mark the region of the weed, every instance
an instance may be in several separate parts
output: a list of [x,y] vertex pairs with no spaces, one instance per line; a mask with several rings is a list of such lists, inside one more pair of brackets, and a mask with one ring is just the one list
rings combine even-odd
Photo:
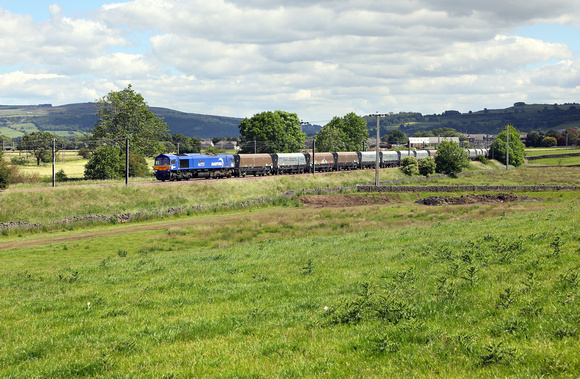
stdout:
[[305,275],[309,275],[312,273],[313,267],[312,261],[313,260],[309,259],[304,267],[302,267],[302,274]]
[[513,362],[516,356],[516,350],[503,347],[503,342],[501,341],[497,343],[491,343],[483,347],[482,351],[479,356],[479,363],[483,366],[494,364],[509,364]]
[[558,235],[555,238],[550,244],[552,248],[552,253],[548,255],[548,258],[558,258],[560,255],[565,242],[562,237]]
[[496,304],[496,308],[501,309],[499,308],[503,308],[505,309],[510,307],[510,306],[514,301],[515,292],[513,288],[511,287],[506,287],[502,293],[500,293],[499,298]]
[[122,258],[127,256],[128,252],[126,250],[120,249],[117,251],[117,255]]
[[477,270],[475,266],[470,266],[466,271],[465,275],[464,275],[460,277],[468,282],[466,283],[469,283],[470,287],[471,285],[472,287],[477,280],[476,274]]

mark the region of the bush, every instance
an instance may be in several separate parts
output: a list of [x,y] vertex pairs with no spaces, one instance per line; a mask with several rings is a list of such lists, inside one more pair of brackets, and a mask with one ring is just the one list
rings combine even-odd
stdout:
[[30,161],[24,157],[16,156],[11,158],[11,163],[15,165],[25,165],[30,163]]
[[421,175],[426,176],[432,175],[435,171],[436,165],[434,158],[430,157],[427,157],[418,162],[418,170]]
[[55,180],[58,182],[64,182],[68,180],[68,176],[66,174],[63,169],[62,169],[55,173]]
[[489,162],[489,161],[485,156],[480,154],[481,155],[477,155],[474,159],[476,161],[478,161],[484,164],[488,164]]
[[415,175],[419,173],[419,170],[418,161],[416,157],[409,156],[402,159],[401,164],[400,170],[405,174],[409,176]]
[[10,170],[8,166],[1,156],[0,154],[0,189],[7,189],[10,183]]
[[85,147],[83,147],[78,150],[78,155],[85,159],[89,159],[91,155],[91,151],[87,148]]
[[[145,159],[142,155],[135,153],[129,152],[129,177],[145,177],[149,175],[149,169],[147,163]],[[121,171],[124,172],[125,170],[125,157],[123,157],[123,161],[121,163]]]
[[556,146],[557,144],[557,139],[554,137],[546,137],[542,139],[541,145],[544,147],[549,147]]
[[84,174],[85,178],[90,180],[119,179],[123,177],[122,171],[120,169],[122,166],[121,154],[119,149],[113,146],[100,146],[95,149],[86,165]]
[[456,142],[450,141],[442,141],[437,150],[437,155],[435,159],[436,167],[436,172],[442,173],[454,176],[469,166],[469,161],[467,151],[460,147]]

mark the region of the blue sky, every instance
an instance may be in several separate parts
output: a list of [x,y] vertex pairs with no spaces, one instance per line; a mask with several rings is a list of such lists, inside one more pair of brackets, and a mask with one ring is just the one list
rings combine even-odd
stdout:
[[244,117],[266,110],[280,109],[297,113],[302,120],[321,123],[352,111],[361,114],[407,111],[438,113],[452,109],[464,112],[486,108],[504,108],[519,100],[529,103],[559,103],[580,101],[580,30],[580,3],[576,0],[524,0],[475,2],[464,0],[293,0],[134,0],[130,1],[0,0],[0,104],[62,104],[91,101],[131,84],[151,105],[171,108],[186,112]]

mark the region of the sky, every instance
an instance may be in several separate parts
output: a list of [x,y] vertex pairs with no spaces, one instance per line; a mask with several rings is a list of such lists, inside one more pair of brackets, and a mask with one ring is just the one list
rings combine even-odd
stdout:
[[407,111],[429,114],[453,110],[463,112],[510,107],[514,102],[539,103],[580,103],[580,0],[490,0],[483,2],[464,0],[143,0],[113,2],[98,0],[0,0],[0,105],[64,104],[90,102],[131,85],[151,106],[166,107],[185,112],[246,118],[263,111],[283,110],[295,113],[305,122],[324,124],[334,117],[354,112],[360,115]]

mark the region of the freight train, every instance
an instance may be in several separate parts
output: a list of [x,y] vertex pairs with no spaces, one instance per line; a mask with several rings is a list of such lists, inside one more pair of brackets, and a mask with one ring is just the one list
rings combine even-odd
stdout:
[[[269,154],[220,154],[216,155],[198,154],[161,154],[156,157],[154,166],[156,178],[161,181],[186,180],[194,178],[217,178],[272,175],[293,174],[365,169],[376,168],[376,152],[372,151],[360,152],[283,153]],[[414,156],[419,160],[429,157],[435,157],[437,150],[402,150],[400,151],[381,151],[379,158],[379,167],[383,168],[400,166],[401,160],[408,156]],[[488,156],[488,149],[466,149],[470,160],[479,155]]]

